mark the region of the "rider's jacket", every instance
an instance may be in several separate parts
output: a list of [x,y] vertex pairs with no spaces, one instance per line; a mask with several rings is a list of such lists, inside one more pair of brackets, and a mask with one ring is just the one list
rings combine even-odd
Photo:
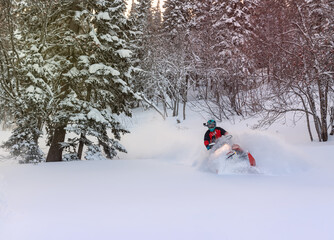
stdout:
[[211,143],[215,142],[216,140],[217,139],[224,135],[225,135],[226,132],[227,131],[219,127],[216,127],[214,131],[212,132],[209,130],[208,129],[204,136],[204,145],[206,146],[210,144]]

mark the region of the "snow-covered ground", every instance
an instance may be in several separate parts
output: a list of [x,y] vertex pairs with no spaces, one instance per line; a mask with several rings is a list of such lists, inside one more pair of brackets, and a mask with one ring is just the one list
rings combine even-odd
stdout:
[[[295,127],[277,124],[264,132],[250,130],[247,126],[249,121],[233,123],[225,122],[218,124],[233,134],[233,139],[251,152],[256,159],[262,174],[239,174],[235,172],[225,172],[219,175],[206,171],[202,164],[209,155],[203,145],[203,135],[206,130],[201,124],[207,120],[194,113],[188,112],[188,119],[179,125],[173,117],[163,121],[155,112],[138,109],[135,113],[133,119],[124,119],[124,123],[133,132],[123,137],[122,143],[128,150],[129,154],[121,154],[116,161],[82,161],[59,163],[45,163],[34,165],[21,165],[10,159],[7,152],[0,150],[0,240],[53,240],[155,239],[178,239],[261,240],[312,239],[330,240],[334,239],[334,139],[326,143],[310,143],[305,128],[302,124]],[[5,140],[9,133],[1,131],[1,140]]]

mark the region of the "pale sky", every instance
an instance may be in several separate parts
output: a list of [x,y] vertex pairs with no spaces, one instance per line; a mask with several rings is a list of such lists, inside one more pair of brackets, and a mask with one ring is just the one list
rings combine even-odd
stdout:
[[[155,7],[156,7],[158,0],[153,0],[152,6]],[[131,8],[132,0],[127,0],[128,4],[128,8]],[[161,10],[163,5],[164,0],[160,0],[160,4]],[[137,2],[136,0],[134,1]]]

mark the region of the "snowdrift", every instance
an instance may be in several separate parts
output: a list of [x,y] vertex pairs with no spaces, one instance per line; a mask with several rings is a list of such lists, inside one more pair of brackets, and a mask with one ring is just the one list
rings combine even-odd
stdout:
[[[247,130],[239,125],[235,127],[228,123],[220,124],[233,135],[233,140],[245,149],[250,151],[256,159],[261,174],[235,172],[235,169],[229,169],[219,176],[201,168],[208,157],[208,153],[203,144],[203,137],[206,130],[201,124],[206,120],[195,114],[189,115],[187,120],[178,124],[175,118],[170,118],[164,121],[153,112],[144,112],[138,109],[133,119],[123,119],[132,133],[123,138],[122,143],[130,154],[120,154],[117,161],[80,161],[61,163],[43,163],[35,165],[18,165],[15,161],[10,160],[7,152],[0,150],[0,189],[0,239],[9,240],[67,240],[78,239],[82,240],[137,239],[153,240],[185,239],[200,240],[204,239],[217,240],[225,239],[274,240],[316,239],[329,240],[334,239],[332,224],[334,220],[334,186],[333,141],[326,144],[291,145],[272,133]],[[296,129],[292,129],[294,134],[300,136]]]
[[[206,163],[209,157],[209,153],[203,145],[203,138],[206,128],[202,127],[203,119],[194,116],[178,124],[175,118],[171,118],[164,121],[153,113],[149,112],[146,116],[139,119],[135,119],[133,123],[128,123],[131,131],[131,135],[126,135],[121,143],[128,149],[128,154],[121,154],[120,159],[164,159],[167,161],[195,167],[202,171],[210,171]],[[225,123],[233,136],[233,142],[239,144],[244,150],[248,150],[256,159],[258,171],[262,174],[275,175],[283,175],[301,171],[305,171],[308,167],[305,154],[302,153],[298,147],[289,144],[279,137],[272,134],[259,131],[244,130],[238,131],[229,123]],[[248,174],[247,171],[240,171],[240,168],[236,167],[232,164],[220,174]]]
[[301,152],[299,148],[293,145],[288,144],[278,137],[270,134],[256,131],[242,133],[237,136],[235,141],[239,142],[244,149],[249,150],[256,159],[258,168],[265,174],[274,174],[272,175],[287,174],[297,172],[304,171],[308,168],[308,164],[305,160],[306,156]]

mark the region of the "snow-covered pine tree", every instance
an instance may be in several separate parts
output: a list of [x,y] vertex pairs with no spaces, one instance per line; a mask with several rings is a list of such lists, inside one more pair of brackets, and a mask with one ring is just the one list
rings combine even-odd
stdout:
[[215,69],[215,62],[214,41],[215,32],[212,26],[214,24],[213,11],[213,5],[215,0],[209,0],[207,1],[196,1],[193,6],[194,11],[193,16],[190,23],[191,29],[191,35],[190,39],[191,43],[191,50],[194,57],[192,63],[196,68],[194,72],[198,95],[198,98],[208,100],[208,92],[211,87],[211,83],[213,79],[217,74],[214,69]]
[[[94,5],[94,21],[93,19],[94,28],[90,33],[91,39],[96,43],[97,47],[89,69],[90,76],[87,82],[93,86],[91,90],[91,105],[87,114],[87,124],[85,127],[86,134],[97,138],[98,143],[92,145],[91,149],[97,149],[97,144],[101,145],[108,159],[116,156],[117,151],[126,151],[118,142],[123,134],[129,132],[120,124],[119,117],[120,114],[131,115],[130,108],[130,104],[136,96],[133,91],[129,86],[132,71],[131,60],[132,53],[130,50],[130,29],[125,14],[126,8],[125,1],[97,1]],[[108,136],[107,130],[111,131],[112,137]],[[92,150],[89,154],[96,150]]]
[[152,30],[153,34],[157,35],[161,32],[162,20],[162,11],[160,5],[160,0],[158,0],[156,6],[153,6],[152,13]]
[[[53,23],[54,31],[59,31],[56,39],[50,38],[50,42],[56,43],[56,48],[62,48],[54,52],[58,52],[56,61],[63,61],[62,70],[58,82],[54,85],[57,99],[53,102],[57,103],[48,125],[52,139],[47,161],[60,161],[62,148],[72,149],[66,156],[70,158],[76,158],[76,147],[79,142],[78,159],[82,156],[83,145],[88,146],[87,159],[101,157],[100,145],[106,154],[107,158],[112,158],[120,151],[126,151],[118,142],[122,134],[128,132],[121,125],[117,117],[122,113],[130,116],[129,101],[135,96],[128,84],[131,74],[130,58],[132,54],[128,48],[128,28],[125,16],[125,1],[98,1],[88,0],[86,1],[68,1],[66,6],[60,4],[55,12],[59,14]],[[76,137],[64,141],[66,132],[75,133]],[[59,142],[64,142],[60,149]]]
[[[138,16],[139,12],[138,5],[135,1],[136,0],[132,0],[131,8],[129,12],[129,14],[127,20],[129,28],[129,49],[131,50],[132,54],[131,53],[132,76],[133,76],[129,83],[132,89],[136,91],[142,91],[142,84],[140,84],[140,79],[139,81],[141,71],[140,66],[141,60],[139,57],[141,51],[141,47],[143,38],[142,37],[143,33],[142,31],[140,22],[141,20]],[[135,101],[132,106],[139,106],[140,101]]]
[[[52,12],[48,20],[48,30],[45,36],[45,46],[42,52],[45,56],[49,71],[49,83],[52,94],[52,99],[49,104],[48,109],[49,115],[46,124],[46,128],[49,138],[48,143],[50,146],[46,160],[47,162],[56,161],[61,161],[63,149],[69,145],[64,144],[66,132],[66,128],[69,123],[71,115],[81,111],[83,103],[80,101],[80,97],[84,98],[86,94],[86,87],[84,83],[85,79],[85,72],[79,70],[79,62],[80,56],[85,56],[86,51],[91,51],[90,47],[85,40],[85,34],[81,36],[80,33],[85,33],[90,29],[91,25],[89,18],[88,5],[88,1],[77,1],[66,0],[59,2],[55,2],[51,10]],[[80,17],[83,17],[80,25],[78,22]],[[84,16],[79,15],[84,12]],[[75,155],[72,150],[72,156]]]
[[191,59],[189,39],[190,25],[191,18],[193,17],[193,12],[194,0],[167,0],[164,2],[163,29],[165,42],[164,46],[167,51],[167,54],[163,61],[169,69],[166,72],[164,77],[169,85],[167,93],[172,102],[173,116],[177,116],[179,113],[179,103],[182,102],[184,107],[183,110],[183,118],[185,118],[185,105],[187,101],[187,96],[188,82],[191,69],[192,68],[190,59]]
[[[12,98],[7,105],[12,109],[17,109],[15,113],[17,128],[8,144],[17,147],[18,140],[22,143],[18,151],[14,148],[13,152],[21,154],[23,150],[31,152],[31,148],[21,148],[28,143],[34,147],[34,154],[40,153],[37,140],[41,133],[41,127],[45,121],[49,139],[50,147],[46,161],[61,161],[63,148],[71,150],[63,158],[78,159],[82,152],[83,143],[88,146],[87,158],[101,156],[101,145],[108,158],[114,157],[118,151],[125,151],[118,141],[123,133],[128,132],[121,125],[118,118],[120,114],[130,115],[129,102],[135,95],[128,85],[131,74],[131,53],[128,48],[129,36],[128,22],[125,17],[125,1],[96,1],[92,0],[78,1],[66,0],[59,2],[46,2],[41,0],[30,3],[23,1],[17,1],[15,6],[16,14],[19,24],[17,29],[12,28],[12,37],[16,42],[7,52],[11,54],[12,62],[16,63],[16,67],[8,66],[13,73],[0,83],[9,88],[3,91]],[[74,138],[65,141],[66,132],[77,134]]]
[[30,3],[23,1],[17,1],[10,5],[12,11],[11,14],[15,15],[15,28],[11,28],[11,48],[7,53],[12,56],[11,62],[16,65],[9,66],[14,69],[12,74],[2,85],[5,89],[7,108],[14,119],[15,125],[12,135],[8,141],[4,143],[4,146],[10,149],[13,155],[23,157],[23,162],[36,162],[43,160],[43,154],[38,145],[38,140],[42,133],[41,129],[47,115],[46,110],[46,106],[50,99],[50,92],[48,86],[44,68],[45,62],[44,56],[40,52],[43,46],[43,37],[46,30],[44,25],[47,12],[47,3],[36,2]]
[[11,11],[10,7],[7,5],[11,2],[7,1],[0,1],[0,30],[1,28],[0,37],[0,119],[1,127],[5,127],[8,122],[8,113],[9,115],[8,109],[6,106],[8,97],[5,89],[6,85],[9,81],[10,77],[10,63],[8,54],[10,43],[10,28],[9,23],[10,25],[12,18],[8,15]]
[[[165,33],[169,33],[169,37],[171,38],[175,38],[179,36],[182,31],[184,31],[188,30],[188,25],[191,17],[191,9],[188,8],[193,5],[191,5],[192,1],[190,0],[166,0],[164,3],[164,9],[165,9],[163,17],[163,28]],[[179,44],[177,40],[175,44]]]
[[238,96],[242,91],[248,89],[246,76],[248,76],[250,67],[249,61],[242,50],[246,37],[250,28],[249,21],[249,14],[251,5],[249,1],[232,0],[230,1],[220,1],[213,5],[213,9],[212,10],[215,14],[214,18],[213,31],[215,34],[214,45],[214,49],[216,61],[215,67],[225,70],[220,71],[220,81],[216,86],[218,89],[214,92],[221,93],[228,97],[228,101],[234,113],[238,114],[242,114],[242,109],[243,103]]
[[196,55],[196,64],[198,67],[198,86],[205,86],[200,88],[200,97],[206,99],[205,108],[208,109],[207,105],[211,106],[210,113],[215,115],[217,119],[225,118],[236,113],[241,115],[241,110],[242,102],[240,102],[238,96],[243,90],[247,88],[247,82],[246,77],[249,73],[249,65],[246,57],[242,50],[245,38],[248,32],[249,27],[249,9],[251,5],[250,1],[242,1],[238,0],[226,1],[219,1],[214,0],[210,1],[198,1],[195,5],[194,17],[192,19],[192,40],[194,48],[194,55]]
[[151,45],[152,23],[152,0],[138,0],[136,6],[135,10],[133,13],[135,19],[134,24],[136,35],[134,41],[134,53],[138,60],[135,66],[138,70],[135,75],[135,80],[133,83],[136,91],[146,95],[149,99],[150,97],[147,91],[152,91],[149,85],[151,78],[150,70],[152,65],[152,50]]
[[149,43],[150,35],[152,31],[152,0],[139,0],[137,4],[136,11],[138,30],[142,33],[141,38],[139,42],[139,47],[140,47],[138,55],[141,61],[147,58],[147,54],[149,54]]
[[[146,64],[147,69],[148,77],[146,81],[148,88],[144,90],[144,93],[148,98],[152,102],[147,102],[157,110],[164,119],[168,116],[167,107],[169,104],[169,99],[167,95],[168,89],[168,82],[166,78],[166,71],[168,68],[164,60],[168,54],[168,50],[165,44],[165,36],[166,36],[162,30],[162,14],[160,5],[160,1],[158,1],[156,6],[153,6],[152,11],[152,21],[151,32],[149,38],[149,51],[150,55],[147,59],[148,64]],[[158,109],[158,104],[161,104],[163,109],[162,110]],[[156,102],[156,105],[153,103]]]
[[137,18],[136,14],[137,16],[137,11],[136,7],[137,9],[137,4],[135,0],[132,0],[131,3],[131,7],[129,13],[128,18],[134,20],[132,19],[136,19]]
[[[135,11],[131,11],[130,19],[135,19],[133,28],[136,33],[136,37],[133,42],[135,56],[137,57],[137,64],[134,65],[136,70],[133,80],[133,85],[138,92],[140,92],[144,104],[147,104],[154,107],[162,116],[164,119],[167,115],[166,106],[166,102],[164,97],[165,93],[161,94],[162,87],[161,80],[158,75],[159,74],[162,56],[162,51],[163,47],[162,42],[163,36],[160,35],[161,15],[161,11],[159,3],[156,7],[152,7],[152,0],[139,0],[136,6]],[[160,110],[155,104],[161,101],[164,106],[164,111]]]

